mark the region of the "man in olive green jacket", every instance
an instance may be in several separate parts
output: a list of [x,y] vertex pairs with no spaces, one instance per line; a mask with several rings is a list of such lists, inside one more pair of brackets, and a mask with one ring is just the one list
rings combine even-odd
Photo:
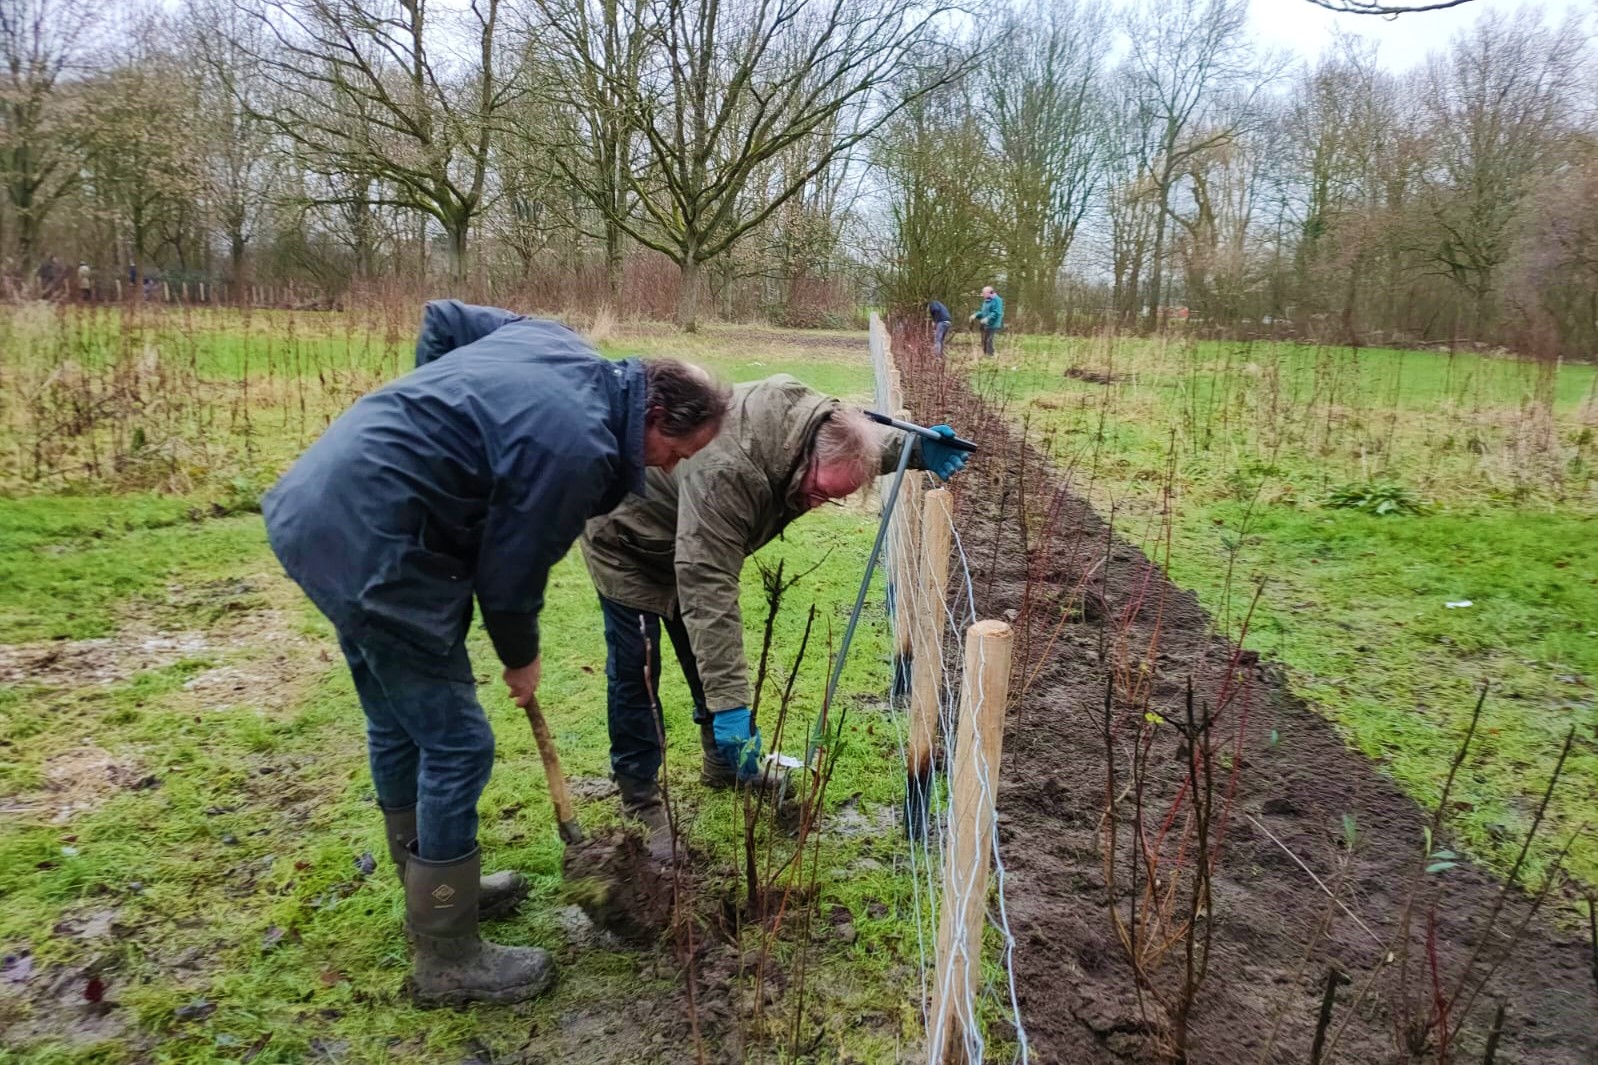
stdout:
[[[864,415],[784,374],[737,386],[719,438],[673,470],[649,469],[644,492],[586,526],[582,549],[601,600],[607,644],[608,717],[613,765],[625,813],[646,822],[657,842],[665,820],[656,779],[662,756],[658,693],[660,629],[664,625],[690,688],[701,733],[704,783],[724,787],[759,776],[760,737],[749,721],[750,688],[739,599],[740,575],[745,558],[781,534],[790,521],[828,500],[843,498],[896,466],[904,437],[896,430],[881,430]],[[912,455],[912,463],[946,480],[964,464],[966,453],[923,438]],[[953,429],[936,427],[952,438]]]

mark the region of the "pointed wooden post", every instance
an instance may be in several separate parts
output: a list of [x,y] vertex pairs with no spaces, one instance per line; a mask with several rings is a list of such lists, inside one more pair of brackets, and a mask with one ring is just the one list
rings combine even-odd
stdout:
[[[894,512],[891,544],[893,563],[890,575],[893,626],[895,643],[891,677],[890,698],[896,701],[906,697],[910,689],[910,665],[914,655],[913,640],[916,613],[919,606],[916,581],[918,567],[923,477],[919,472],[907,471]],[[910,421],[909,411],[899,410],[895,416],[901,420]]]
[[951,804],[944,854],[943,888],[937,943],[937,958],[928,1031],[930,1065],[954,1065],[966,1061],[966,1035],[977,1027],[973,1012],[980,976],[981,946],[985,921],[987,893],[1013,636],[1010,626],[994,619],[973,624],[967,634],[959,723],[950,782]]
[[915,626],[912,635],[909,728],[907,746],[906,832],[911,839],[921,839],[925,835],[930,805],[943,684],[942,649],[953,526],[952,495],[948,489],[940,488],[926,492],[922,498],[919,560],[914,579],[905,594],[913,598]]

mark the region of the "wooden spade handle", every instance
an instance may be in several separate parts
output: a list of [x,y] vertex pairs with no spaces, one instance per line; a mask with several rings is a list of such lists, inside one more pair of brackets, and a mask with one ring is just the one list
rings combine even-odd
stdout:
[[524,709],[534,734],[544,768],[562,839],[569,844],[581,842],[582,836],[571,797],[547,723],[535,695],[528,702]]

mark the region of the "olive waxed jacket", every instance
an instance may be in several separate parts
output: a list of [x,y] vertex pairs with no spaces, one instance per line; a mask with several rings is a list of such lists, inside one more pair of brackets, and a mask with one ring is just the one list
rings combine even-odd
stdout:
[[[708,446],[667,473],[658,468],[648,469],[643,497],[633,495],[613,511],[588,522],[581,543],[588,569],[601,596],[627,607],[669,617],[681,610],[711,712],[749,705],[750,695],[739,595],[743,560],[779,535],[805,508],[799,492],[819,425],[842,404],[785,374],[735,386],[732,405],[719,435]],[[883,430],[883,470],[895,469],[904,437],[895,430]],[[912,454],[912,465],[920,466],[919,446]]]

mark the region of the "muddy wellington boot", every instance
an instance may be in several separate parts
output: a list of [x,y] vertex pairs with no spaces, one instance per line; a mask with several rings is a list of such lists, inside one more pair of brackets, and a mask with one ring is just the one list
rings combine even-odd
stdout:
[[702,750],[701,782],[706,786],[715,789],[724,789],[733,787],[738,783],[736,769],[723,755],[714,738],[712,723],[707,721],[699,725]]
[[[701,783],[712,789],[728,789],[740,784],[735,768],[723,755],[714,738],[713,725],[709,722],[700,725],[702,756]],[[759,775],[743,783],[747,786],[763,789],[770,793],[783,794],[789,775],[788,770],[774,762],[764,762],[761,767]]]
[[457,1006],[472,1002],[507,1004],[524,1001],[545,991],[554,980],[554,965],[548,953],[540,948],[508,947],[481,940],[478,927],[478,909],[481,890],[479,849],[449,863],[421,859],[412,847],[405,869],[406,922],[413,953],[411,989],[417,1004]]
[[673,856],[672,839],[668,813],[657,781],[617,772],[615,778],[619,790],[623,817],[641,824],[645,829],[649,852],[656,861],[669,862]]
[[[504,871],[491,874],[481,879],[478,908],[479,920],[490,920],[510,915],[528,892],[529,886],[522,874],[512,871]],[[397,810],[383,809],[389,854],[396,867],[401,884],[405,884],[405,869],[411,846],[417,838],[415,805]]]

